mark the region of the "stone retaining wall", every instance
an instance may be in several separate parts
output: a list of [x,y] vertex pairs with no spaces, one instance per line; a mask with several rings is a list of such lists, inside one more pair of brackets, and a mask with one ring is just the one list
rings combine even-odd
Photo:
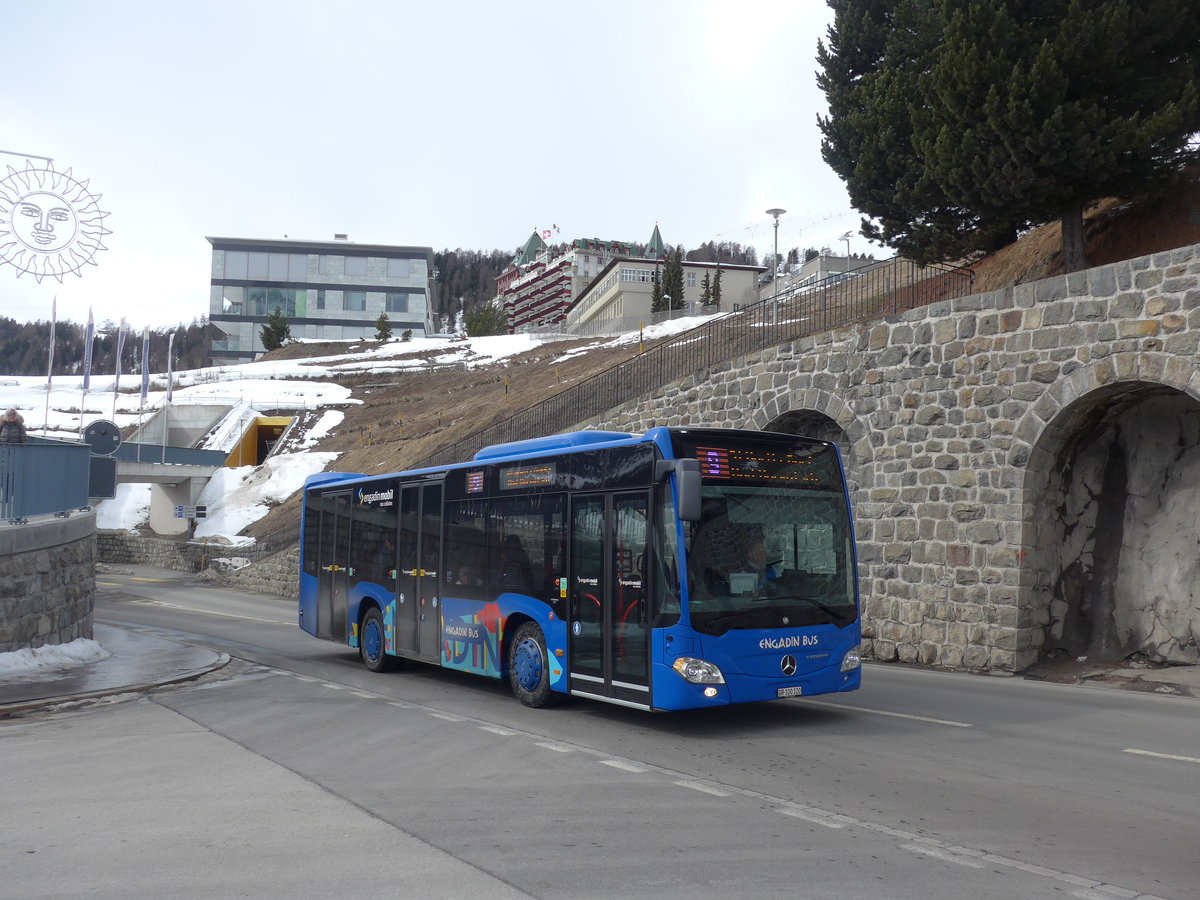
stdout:
[[96,538],[98,562],[114,564],[135,564],[188,572],[198,572],[201,568],[201,557],[206,550],[202,545],[167,539],[143,536],[122,531],[99,531]]
[[96,538],[94,511],[65,518],[55,518],[14,526],[0,526],[0,653],[70,642],[78,638],[93,638],[94,569]]
[[[1139,651],[1161,662],[1196,663],[1200,621],[1200,364],[1200,247],[1192,246],[985,294],[976,294],[798,340],[712,367],[579,425],[638,433],[655,425],[713,425],[835,437],[842,447],[853,492],[867,653],[883,659],[978,670],[1017,671],[1032,665],[1049,643],[1063,652],[1124,655]],[[1146,431],[1166,415],[1159,434]]]

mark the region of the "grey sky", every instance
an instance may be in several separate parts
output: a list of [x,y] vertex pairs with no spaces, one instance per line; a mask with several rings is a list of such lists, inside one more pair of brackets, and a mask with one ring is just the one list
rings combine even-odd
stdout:
[[[822,0],[611,0],[589,4],[477,0],[162,2],[0,2],[6,40],[0,60],[1,149],[48,156],[99,195],[111,234],[82,277],[16,279],[13,266],[0,266],[0,313],[20,320],[47,319],[56,294],[59,318],[84,321],[92,305],[98,321],[126,316],[133,325],[164,326],[207,314],[210,248],[204,236],[329,239],[338,231],[362,242],[515,250],[535,228],[560,227],[558,236],[645,241],[657,222],[666,241],[692,248],[707,240],[731,240],[769,252],[774,238],[767,207],[787,208],[779,229],[779,248],[828,245],[844,250],[838,235],[858,225],[841,183],[821,159],[815,117],[825,106],[815,82],[815,47],[832,15]],[[26,161],[0,154],[0,177]],[[881,253],[855,235],[850,249]]]

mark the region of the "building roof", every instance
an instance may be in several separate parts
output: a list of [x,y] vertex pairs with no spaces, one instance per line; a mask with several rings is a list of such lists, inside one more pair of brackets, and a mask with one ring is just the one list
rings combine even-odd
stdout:
[[428,246],[391,245],[357,243],[346,240],[322,241],[287,239],[255,239],[206,236],[206,240],[215,248],[257,251],[335,253],[343,255],[365,255],[394,256],[401,255],[426,257],[432,260],[433,248]]
[[656,223],[646,248],[645,255],[648,258],[662,259],[666,257],[666,246],[661,236],[658,224]]
[[530,237],[519,250],[513,262],[518,267],[526,265],[534,261],[539,253],[547,249],[547,244],[535,230]]

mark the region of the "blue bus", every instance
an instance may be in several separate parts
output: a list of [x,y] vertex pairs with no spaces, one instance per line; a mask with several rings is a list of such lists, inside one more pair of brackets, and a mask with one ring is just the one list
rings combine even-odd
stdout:
[[544,708],[572,695],[647,710],[676,710],[854,690],[860,685],[860,627],[855,551],[847,488],[836,444],[792,435],[716,428],[658,427],[641,434],[585,431],[486,447],[469,462],[378,476],[323,472],[306,480],[301,528],[299,627],[316,637],[357,647],[366,668],[379,673],[411,660],[507,680],[524,705]]

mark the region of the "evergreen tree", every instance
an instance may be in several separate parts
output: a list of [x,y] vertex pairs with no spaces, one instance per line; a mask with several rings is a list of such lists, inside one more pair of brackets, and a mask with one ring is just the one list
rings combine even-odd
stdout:
[[466,332],[468,336],[478,336],[500,334],[506,334],[508,330],[507,318],[503,310],[492,301],[487,301],[466,312],[465,317]]
[[665,307],[663,284],[662,276],[659,267],[656,267],[652,277],[651,302],[650,307],[651,313],[658,313],[664,311]]
[[718,265],[712,284],[712,294],[711,305],[719,308],[721,303],[722,290],[721,285],[722,271]]
[[933,178],[955,202],[989,219],[1004,214],[1032,224],[1061,219],[1065,268],[1070,272],[1084,267],[1083,211],[1090,203],[1107,196],[1129,197],[1168,182],[1186,163],[1200,157],[1200,147],[1189,142],[1200,128],[1200,4],[1187,0],[1047,0],[1032,10],[1028,2],[979,3],[968,0],[940,0],[945,42],[934,63],[924,93],[934,121],[920,129],[916,143]]
[[684,277],[682,261],[682,252],[681,248],[676,248],[668,257],[663,273],[662,289],[663,295],[663,304],[667,309],[674,310],[683,309],[686,305],[684,290]]
[[[818,84],[826,95],[830,116],[818,118],[824,159],[846,184],[852,205],[868,217],[861,222],[863,236],[890,245],[904,255],[922,263],[961,255],[973,246],[975,224],[966,211],[953,205],[942,190],[927,177],[923,160],[914,145],[920,92],[941,42],[940,19],[928,0],[827,0],[835,15],[826,42],[818,44]],[[986,243],[989,237],[979,234],[978,240]]]
[[701,291],[700,302],[702,306],[706,307],[711,306],[713,301],[712,294],[712,286],[709,273],[707,269],[701,282]]
[[390,340],[392,333],[392,326],[386,311],[382,311],[375,324],[376,330],[376,340],[382,342]]
[[1067,270],[1083,266],[1082,209],[1104,196],[1133,196],[1168,183],[1200,150],[1190,139],[1200,128],[1200,6],[1188,0],[995,0],[828,0],[835,13],[828,44],[819,46],[819,82],[829,102],[830,116],[820,120],[823,157],[845,181],[854,206],[871,218],[863,223],[863,234],[920,261],[951,258],[973,250],[990,250],[1013,240],[1018,229],[1061,218]]
[[260,332],[260,337],[264,350],[269,351],[277,349],[291,339],[290,327],[287,320],[280,307],[276,306],[275,311],[268,318]]

